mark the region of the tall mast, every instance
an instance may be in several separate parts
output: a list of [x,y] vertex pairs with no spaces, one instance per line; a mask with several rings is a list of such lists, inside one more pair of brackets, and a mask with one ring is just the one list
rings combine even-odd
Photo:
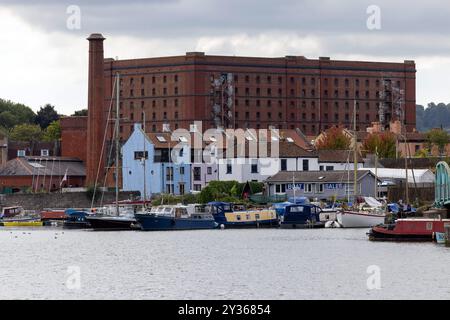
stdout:
[[120,92],[119,88],[120,84],[120,74],[116,73],[116,108],[115,131],[115,147],[116,151],[115,156],[115,174],[116,200],[116,215],[119,216],[119,207],[118,203],[119,199],[119,155],[120,151],[119,149],[120,145],[119,140],[119,104]]
[[144,144],[143,148],[144,152],[143,157],[143,166],[144,176],[143,178],[144,184],[143,191],[144,189],[143,204],[143,209],[145,209],[146,197],[146,159],[147,161],[146,152],[146,125],[145,110],[143,110],[143,115],[142,113],[143,119],[143,128],[144,134],[143,138]]
[[294,170],[292,175],[293,189],[293,193],[294,203],[296,203],[296,199],[295,188],[295,172]]
[[375,156],[375,189],[374,196],[377,200],[378,196],[378,172],[377,174],[378,166],[378,149],[376,145]]
[[356,99],[355,97],[354,104],[353,118],[354,124],[353,128],[354,142],[353,150],[354,152],[354,187],[353,185],[354,193],[354,206],[356,202],[357,192],[357,162],[357,142],[356,123]]

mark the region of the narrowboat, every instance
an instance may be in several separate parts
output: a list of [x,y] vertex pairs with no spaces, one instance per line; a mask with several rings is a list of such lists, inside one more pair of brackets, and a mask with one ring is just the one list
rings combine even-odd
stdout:
[[445,226],[450,226],[450,219],[436,219],[414,218],[407,218],[405,219],[397,219],[395,223],[391,224],[384,224],[372,227],[368,234],[369,240],[374,241],[433,241],[436,233],[445,233]]
[[272,228],[279,227],[279,220],[276,211],[273,209],[251,210],[246,210],[245,206],[224,202],[210,202],[208,205],[211,213],[215,220],[221,228]]
[[191,205],[163,205],[152,207],[150,211],[146,212],[139,212],[135,214],[135,217],[140,226],[141,230],[146,231],[184,230],[209,229],[217,228],[218,225],[210,214],[203,205],[189,204]]
[[285,207],[285,211],[284,215],[280,217],[280,228],[289,228],[293,229],[298,228],[323,228],[326,222],[320,221],[321,208],[315,205],[311,204],[292,204]]

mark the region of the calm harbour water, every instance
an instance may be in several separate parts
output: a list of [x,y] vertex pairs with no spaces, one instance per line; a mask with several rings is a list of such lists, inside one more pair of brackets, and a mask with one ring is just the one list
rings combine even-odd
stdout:
[[[366,229],[272,230],[220,230],[165,232],[104,232],[52,229],[18,229],[0,228],[0,299],[433,299],[450,299],[450,249],[431,243],[382,243],[367,241]],[[369,276],[366,269],[371,265],[379,265],[381,273],[381,289],[369,290],[366,283]],[[80,267],[80,289],[67,288],[68,267]]]

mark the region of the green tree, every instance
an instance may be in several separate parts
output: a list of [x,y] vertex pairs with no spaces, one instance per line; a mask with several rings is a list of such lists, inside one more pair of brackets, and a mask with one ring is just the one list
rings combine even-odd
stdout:
[[435,128],[441,127],[445,129],[450,129],[450,104],[441,103],[435,104],[437,103],[431,102],[425,109],[423,106],[419,105],[416,106],[416,126],[418,131],[425,132]]
[[88,111],[87,109],[84,109],[76,111],[71,115],[74,116],[86,116],[88,115]]
[[53,121],[45,130],[43,134],[43,140],[49,142],[53,141],[57,141],[61,139],[61,128],[60,121]]
[[55,121],[59,120],[59,116],[55,109],[55,107],[49,104],[44,105],[46,106],[41,107],[39,111],[37,113],[35,119],[35,123],[39,125],[42,129],[46,129],[53,121]]
[[432,129],[426,135],[428,143],[431,145],[435,145],[438,149],[439,153],[441,156],[445,153],[445,149],[446,145],[450,142],[450,138],[449,134],[445,131],[441,129]]
[[199,194],[198,197],[199,202],[204,204],[215,200],[215,198],[211,187],[210,186],[206,186],[208,187],[203,188]]
[[16,125],[26,123],[32,123],[35,116],[35,113],[28,107],[22,104],[18,104],[7,100],[0,99],[0,125],[8,130],[13,128]]
[[12,130],[10,134],[10,139],[14,141],[21,141],[28,142],[37,141],[41,141],[43,133],[42,130],[39,125],[27,124],[19,124],[21,125],[16,125]]
[[396,137],[393,133],[389,132],[383,132],[381,133],[377,133],[369,134],[364,141],[363,146],[364,153],[370,153],[375,154],[376,151],[380,158],[396,158]]
[[351,142],[351,138],[344,134],[344,132],[341,128],[333,127],[323,132],[323,137],[316,142],[316,149],[333,150],[346,150],[350,149]]
[[15,115],[10,111],[5,111],[1,113],[0,114],[0,124],[5,128],[10,128],[14,127],[17,123],[18,121]]

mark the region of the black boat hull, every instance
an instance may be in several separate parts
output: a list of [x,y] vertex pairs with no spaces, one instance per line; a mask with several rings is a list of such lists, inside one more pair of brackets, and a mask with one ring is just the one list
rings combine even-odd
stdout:
[[299,224],[293,223],[281,223],[280,226],[281,229],[309,229],[324,228],[326,224],[322,223],[310,224],[305,224],[297,223]]
[[432,237],[428,235],[421,235],[399,234],[386,234],[379,232],[375,231],[371,229],[367,234],[369,238],[370,241],[382,241],[405,242],[429,242],[434,241]]
[[91,228],[90,223],[85,221],[64,221],[63,224],[63,228],[66,229],[87,229]]
[[118,219],[115,217],[89,217],[87,219],[90,224],[91,228],[97,231],[119,231],[134,230],[138,230],[139,226],[135,225],[138,223],[135,219]]

